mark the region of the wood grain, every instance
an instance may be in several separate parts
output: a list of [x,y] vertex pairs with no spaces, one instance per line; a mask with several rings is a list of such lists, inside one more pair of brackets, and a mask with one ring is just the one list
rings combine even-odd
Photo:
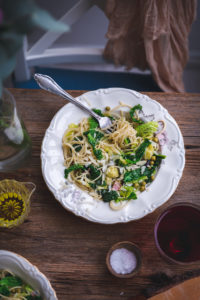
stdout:
[[[146,93],[152,98],[160,102],[176,120],[183,134],[186,151],[186,165],[183,176],[175,193],[168,202],[151,214],[140,220],[125,224],[107,225],[94,224],[75,216],[61,207],[47,188],[41,173],[40,160],[40,152],[42,139],[49,123],[55,114],[66,102],[62,99],[40,90],[10,89],[16,99],[18,107],[32,140],[32,157],[28,165],[24,168],[12,173],[0,173],[0,179],[11,178],[21,181],[33,181],[37,187],[36,192],[32,195],[31,212],[25,223],[15,229],[0,231],[0,248],[16,252],[24,256],[39,268],[50,280],[60,300],[80,300],[135,299],[139,299],[139,295],[147,297],[154,295],[186,279],[200,275],[200,266],[196,265],[188,267],[170,264],[161,258],[154,244],[153,232],[155,221],[159,214],[171,204],[182,201],[200,203],[200,187],[199,183],[200,173],[200,94],[186,94]],[[106,268],[105,260],[108,249],[115,243],[124,240],[132,241],[140,247],[143,258],[141,271],[135,277],[128,279],[121,279],[113,277]],[[83,91],[70,91],[75,97],[83,93]]]

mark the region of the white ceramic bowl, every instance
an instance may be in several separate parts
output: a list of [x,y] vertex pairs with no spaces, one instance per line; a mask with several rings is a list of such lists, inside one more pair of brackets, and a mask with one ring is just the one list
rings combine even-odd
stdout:
[[39,291],[41,296],[44,300],[57,300],[57,298],[56,294],[51,285],[48,279],[39,271],[37,267],[33,265],[27,260],[21,256],[15,253],[8,251],[4,250],[0,250],[0,269],[8,269],[27,283],[34,289]]
[[[127,222],[133,220],[139,219],[152,212],[167,201],[175,191],[183,172],[185,161],[185,155],[183,138],[179,128],[175,120],[161,104],[147,96],[131,90],[120,88],[110,88],[108,89],[102,89],[85,93],[76,99],[88,106],[86,100],[91,103],[91,108],[96,108],[103,109],[108,105],[112,108],[116,106],[121,101],[132,106],[142,104],[145,119],[149,121],[153,121],[164,120],[166,127],[167,141],[163,147],[162,154],[166,155],[166,159],[162,163],[155,180],[151,184],[148,189],[139,195],[137,200],[131,201],[121,210],[115,211],[110,208],[108,203],[94,199],[90,195],[73,184],[69,184],[65,187],[64,170],[64,160],[62,146],[62,138],[65,131],[71,122],[78,124],[82,118],[89,116],[73,104],[68,104],[61,108],[56,114],[52,120],[43,140],[41,155],[43,177],[49,189],[64,208],[69,210],[75,214],[93,222],[108,224]],[[124,108],[125,112],[128,109]]]

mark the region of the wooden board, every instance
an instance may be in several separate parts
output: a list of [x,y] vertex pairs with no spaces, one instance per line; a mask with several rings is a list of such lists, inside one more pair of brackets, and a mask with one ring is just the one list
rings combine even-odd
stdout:
[[[63,300],[92,299],[96,300],[119,299],[139,299],[139,294],[148,297],[154,295],[186,279],[200,275],[200,265],[187,267],[171,264],[165,261],[160,256],[155,246],[153,232],[155,221],[159,214],[171,204],[182,201],[200,203],[200,187],[199,182],[200,176],[200,94],[186,94],[146,93],[151,97],[162,104],[176,120],[184,136],[186,152],[186,165],[183,176],[175,193],[167,203],[143,219],[125,224],[107,225],[94,224],[75,216],[62,208],[47,188],[41,173],[40,156],[41,142],[49,123],[57,111],[65,104],[65,100],[40,90],[30,90],[10,89],[16,99],[18,107],[32,140],[33,147],[32,158],[26,168],[8,174],[0,172],[0,179],[11,178],[21,181],[32,181],[38,186],[32,197],[31,212],[26,222],[17,228],[9,230],[0,230],[0,248],[16,252],[28,259],[40,269],[50,280],[57,293],[58,299]],[[106,268],[105,260],[108,249],[115,243],[124,240],[128,240],[137,244],[142,252],[142,267],[138,275],[130,279],[119,279],[112,276]],[[79,95],[84,91],[69,91],[74,97]]]

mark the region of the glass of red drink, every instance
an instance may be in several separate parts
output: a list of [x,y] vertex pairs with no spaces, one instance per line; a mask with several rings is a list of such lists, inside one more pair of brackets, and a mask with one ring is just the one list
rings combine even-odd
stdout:
[[179,203],[168,207],[158,218],[155,225],[154,230],[155,243],[159,251],[163,256],[171,261],[181,264],[188,264],[195,263],[200,260],[200,207],[196,205],[185,202],[183,203]]

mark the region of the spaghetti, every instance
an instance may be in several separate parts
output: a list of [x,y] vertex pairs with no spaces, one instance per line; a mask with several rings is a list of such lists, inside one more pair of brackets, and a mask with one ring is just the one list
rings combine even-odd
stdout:
[[[113,130],[111,134],[107,134],[99,128],[98,122],[92,117],[82,119],[79,124],[70,124],[64,134],[62,141],[65,167],[65,178],[87,192],[92,196],[105,202],[109,202],[112,209],[119,209],[124,206],[124,201],[135,200],[140,192],[143,192],[146,188],[154,179],[161,162],[165,157],[161,154],[158,137],[156,137],[158,128],[158,122],[146,122],[139,117],[143,106],[139,104],[132,108],[124,103],[121,103],[113,109],[107,108],[103,113],[97,109],[93,110],[101,116],[109,116],[112,120],[113,126]],[[122,110],[125,106],[128,112]]]
[[11,272],[7,270],[0,270],[0,299],[9,300],[42,300],[42,298],[39,293],[39,292],[34,290],[31,286],[27,284],[20,278],[16,276]]

